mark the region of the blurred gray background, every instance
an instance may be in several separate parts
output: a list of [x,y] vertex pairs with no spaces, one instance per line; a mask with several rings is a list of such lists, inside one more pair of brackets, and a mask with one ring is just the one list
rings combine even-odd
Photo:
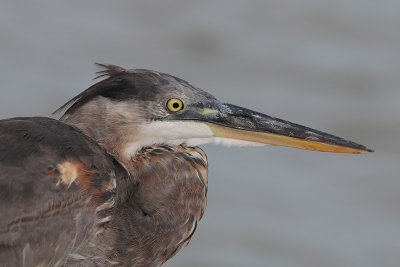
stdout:
[[333,1],[308,0],[250,1],[49,1],[0,1],[0,117],[49,115],[58,107],[93,83],[94,62],[117,64],[127,68],[148,68],[176,75],[197,85],[223,100],[344,137],[373,148],[377,152],[366,155],[342,155],[304,151],[279,147],[253,148],[230,148],[204,145],[210,161],[208,209],[189,246],[168,262],[167,266],[400,266],[400,141],[400,88],[400,1],[337,0]]

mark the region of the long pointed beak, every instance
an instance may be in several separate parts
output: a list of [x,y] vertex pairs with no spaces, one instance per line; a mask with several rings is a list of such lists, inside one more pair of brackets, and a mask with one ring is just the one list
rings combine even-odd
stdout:
[[206,108],[204,107],[200,109],[201,116],[196,119],[206,122],[213,132],[215,136],[219,137],[236,139],[264,144],[284,146],[302,149],[327,152],[344,153],[366,153],[374,151],[364,146],[351,141],[346,140],[336,136],[273,117],[241,107],[220,102]]

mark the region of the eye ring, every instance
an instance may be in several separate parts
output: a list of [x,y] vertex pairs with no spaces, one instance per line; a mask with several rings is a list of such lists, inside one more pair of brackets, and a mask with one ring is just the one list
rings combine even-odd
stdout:
[[184,107],[183,101],[177,98],[173,98],[168,100],[166,105],[168,109],[169,110],[173,112],[177,112],[183,109]]

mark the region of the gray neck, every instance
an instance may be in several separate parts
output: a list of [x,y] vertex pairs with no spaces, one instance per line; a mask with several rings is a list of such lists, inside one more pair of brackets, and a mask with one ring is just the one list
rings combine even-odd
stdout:
[[130,160],[130,156],[125,154],[125,146],[133,141],[138,134],[138,126],[141,122],[138,118],[137,114],[132,114],[128,112],[133,108],[127,103],[112,101],[102,97],[98,97],[81,107],[72,114],[71,114],[64,120],[68,124],[77,127],[85,134],[93,139],[100,145],[110,154],[116,158],[124,167],[128,167],[126,163]]

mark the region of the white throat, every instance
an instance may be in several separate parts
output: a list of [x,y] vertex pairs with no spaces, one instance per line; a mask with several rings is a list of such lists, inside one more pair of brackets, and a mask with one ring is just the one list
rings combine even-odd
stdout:
[[177,146],[185,143],[188,146],[196,146],[201,144],[212,143],[230,146],[263,146],[263,144],[240,140],[216,137],[209,126],[205,123],[192,121],[156,121],[140,126],[140,131],[133,141],[127,144],[125,151],[126,156],[131,156],[144,147],[151,146],[157,144],[161,145],[163,144],[173,146]]

